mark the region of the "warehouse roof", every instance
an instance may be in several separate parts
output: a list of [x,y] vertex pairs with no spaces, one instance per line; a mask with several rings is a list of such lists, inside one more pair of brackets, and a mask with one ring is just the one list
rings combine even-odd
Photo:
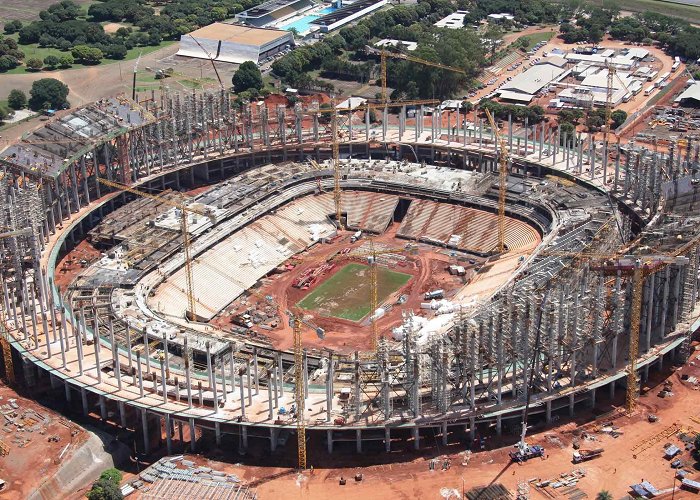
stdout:
[[697,82],[690,86],[682,93],[675,99],[675,102],[680,102],[684,100],[694,100],[700,103],[700,83]]
[[261,28],[253,27],[237,24],[221,23],[217,22],[201,28],[188,34],[195,38],[211,39],[236,42],[251,45],[261,45],[289,35],[287,31],[268,28]]
[[528,103],[534,98],[534,94],[529,94],[517,92],[509,91],[501,91],[499,95],[500,98],[506,100],[519,102]]
[[551,64],[541,64],[531,67],[526,71],[515,76],[511,81],[502,86],[502,91],[511,91],[531,94],[535,94],[546,85],[563,74],[567,70]]

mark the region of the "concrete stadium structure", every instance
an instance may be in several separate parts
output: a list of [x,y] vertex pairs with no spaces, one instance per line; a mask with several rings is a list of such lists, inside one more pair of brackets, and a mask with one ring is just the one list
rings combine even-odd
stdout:
[[[157,225],[165,209],[154,207],[149,231],[129,232],[129,218],[109,232],[99,225],[123,207],[127,215],[145,200],[106,188],[97,177],[117,181],[151,192],[209,187],[190,201],[209,207],[215,215],[191,229],[195,259],[270,212],[312,193],[319,175],[325,185],[332,186],[332,170],[313,171],[305,162],[310,157],[323,161],[330,157],[330,127],[316,109],[247,106],[234,111],[226,92],[163,96],[142,107],[124,98],[104,100],[64,114],[0,154],[3,175],[0,223],[10,233],[0,240],[3,321],[2,332],[12,347],[13,365],[26,384],[62,392],[78,407],[140,433],[147,453],[166,427],[166,447],[171,454],[174,436],[189,434],[193,450],[202,432],[246,450],[252,440],[268,442],[274,452],[282,435],[294,430],[295,422],[278,420],[278,409],[293,402],[293,356],[263,340],[160,313],[149,298],[154,286],[176,276],[184,261],[177,229]],[[547,124],[527,124],[521,137],[509,123],[502,131],[512,152],[507,215],[533,229],[542,240],[530,257],[518,263],[479,300],[451,315],[437,330],[408,332],[401,341],[384,340],[375,358],[359,352],[349,356],[325,349],[306,351],[304,359],[308,435],[334,449],[335,443],[352,442],[358,452],[375,442],[389,451],[405,441],[420,449],[424,436],[438,436],[445,443],[519,423],[532,377],[532,415],[548,422],[558,412],[573,414],[577,407],[595,404],[598,391],[624,390],[632,302],[630,276],[572,254],[658,252],[688,257],[645,276],[638,367],[642,378],[666,361],[684,362],[698,326],[698,244],[697,173],[700,149],[693,141],[664,155],[636,147],[602,148],[566,136]],[[464,115],[444,112],[436,111],[427,127],[418,108],[419,120],[408,127],[404,108],[397,127],[370,128],[369,114],[338,115],[343,189],[408,196],[440,205],[461,206],[490,215],[497,211],[497,146],[483,121],[460,129]],[[61,291],[56,286],[57,262],[91,234],[110,235],[114,248]],[[411,172],[435,170],[445,175],[467,171],[473,182],[458,185],[418,182]],[[493,269],[508,262],[508,254],[489,257]],[[150,352],[153,343],[163,346],[159,353]]]

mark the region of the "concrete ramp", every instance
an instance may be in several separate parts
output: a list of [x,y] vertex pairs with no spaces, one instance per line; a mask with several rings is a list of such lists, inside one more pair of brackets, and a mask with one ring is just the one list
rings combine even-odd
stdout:
[[28,497],[28,500],[53,500],[74,495],[77,489],[88,486],[90,482],[96,480],[103,471],[123,463],[129,458],[129,450],[127,446],[116,441],[109,435],[101,432],[88,431],[89,439],[77,450],[68,453],[57,473],[46,481]]

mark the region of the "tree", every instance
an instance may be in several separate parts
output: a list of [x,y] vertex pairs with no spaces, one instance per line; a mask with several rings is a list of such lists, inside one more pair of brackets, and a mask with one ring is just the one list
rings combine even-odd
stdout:
[[18,63],[17,59],[9,55],[2,55],[0,58],[0,72],[4,72],[17,67]]
[[102,477],[94,483],[92,488],[87,494],[88,500],[122,500],[123,496],[118,483]]
[[258,92],[264,85],[262,78],[261,72],[255,63],[251,61],[246,61],[240,65],[238,69],[234,74],[232,78],[232,82],[235,92],[238,93],[253,89]]
[[67,68],[73,65],[74,63],[74,59],[72,55],[70,54],[65,54],[59,57],[59,66],[62,68]]
[[29,70],[36,71],[40,70],[43,66],[43,62],[41,59],[37,58],[30,58],[30,59],[26,61],[26,65]]
[[18,20],[14,20],[9,22],[4,25],[4,32],[7,34],[12,34],[17,32],[22,29],[22,22]]
[[43,62],[45,66],[52,69],[59,65],[60,61],[59,57],[58,57],[54,55],[49,55],[45,57]]
[[27,103],[27,99],[26,95],[23,91],[16,89],[10,91],[7,99],[8,105],[13,109],[17,110],[21,109],[25,107]]
[[71,51],[72,56],[77,60],[81,61],[84,64],[95,64],[100,62],[103,57],[103,53],[100,49],[91,47],[87,45],[78,45],[73,47]]
[[4,122],[6,120],[10,117],[10,111],[4,106],[0,106],[0,123]]
[[612,128],[616,129],[622,125],[626,120],[628,115],[625,111],[621,110],[616,110],[611,113],[612,124]]
[[30,92],[29,107],[35,111],[39,111],[47,105],[54,109],[62,109],[69,105],[67,98],[69,91],[68,86],[58,80],[51,78],[43,78],[33,82]]
[[120,483],[122,479],[122,473],[118,469],[114,468],[109,468],[102,472],[99,479],[106,479],[116,483]]
[[610,493],[606,490],[601,490],[596,496],[596,500],[612,500],[613,498],[612,494]]

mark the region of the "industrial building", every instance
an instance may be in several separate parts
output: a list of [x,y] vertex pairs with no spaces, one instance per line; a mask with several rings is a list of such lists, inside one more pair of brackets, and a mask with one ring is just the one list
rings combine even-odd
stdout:
[[548,86],[556,83],[566,77],[571,72],[564,67],[563,61],[558,57],[545,58],[525,71],[515,76],[498,90],[499,96],[502,100],[520,103],[529,103],[539,91]]
[[458,29],[464,28],[464,18],[470,13],[467,11],[459,10],[455,12],[434,23],[434,26],[441,28]]
[[388,3],[388,0],[357,0],[353,2],[345,4],[340,8],[333,12],[320,17],[312,21],[312,24],[319,27],[322,33],[326,33],[346,25],[353,21],[361,18],[374,11],[378,10]]
[[217,22],[204,27],[182,36],[179,43],[178,56],[206,59],[222,62],[240,64],[246,61],[252,61],[257,64],[261,61],[285,49],[294,45],[294,38],[290,32],[269,28],[260,28],[242,25]]
[[700,107],[700,83],[694,82],[683,91],[673,102],[677,103],[682,106],[691,107]]
[[309,8],[315,4],[310,0],[270,0],[259,5],[239,13],[235,15],[235,20],[241,23],[259,27],[268,26],[272,24],[277,23],[295,15],[296,13]]
[[[307,442],[286,439],[290,432],[300,432],[332,453],[343,443],[359,454],[378,443],[383,451],[436,448],[488,435],[500,436],[520,423],[525,408],[532,419],[547,424],[585,408],[587,416],[601,392],[630,394],[634,402],[636,380],[648,381],[652,371],[687,362],[698,329],[700,216],[696,202],[700,188],[689,173],[699,168],[700,144],[670,145],[668,153],[613,144],[561,141],[562,130],[547,123],[530,124],[527,133],[507,122],[499,137],[510,158],[499,155],[497,137],[481,118],[470,128],[460,128],[458,112],[416,108],[416,120],[407,123],[405,107],[400,108],[397,128],[370,129],[369,109],[344,113],[330,125],[312,108],[247,104],[234,110],[227,92],[166,92],[161,100],[110,99],[90,104],[48,122],[1,153],[0,224],[6,228],[0,243],[3,367],[6,375],[60,396],[66,405],[138,434],[138,453],[171,452],[177,440],[197,451],[205,438],[243,454],[254,444],[274,450]],[[344,320],[309,315],[325,323],[325,331],[295,322],[293,334],[277,298],[315,292],[280,286],[279,276],[301,276],[304,268],[327,271],[337,258],[410,276],[408,297],[386,295],[371,314],[351,324],[354,337],[377,329],[376,345],[333,336]],[[154,464],[154,493],[215,491],[248,494],[236,484],[184,483],[194,467]],[[409,274],[421,251],[458,269],[443,291]],[[247,324],[235,326],[226,311],[232,301],[244,302]],[[534,73],[549,81],[559,66],[545,65]],[[394,242],[379,249],[360,235]],[[95,248],[91,259],[76,258],[78,248]],[[288,411],[297,402],[315,412]],[[536,92],[520,81],[517,91]],[[380,319],[394,314],[399,326]]]
[[408,51],[415,51],[418,46],[418,42],[407,41],[392,39],[381,39],[373,45],[380,48],[392,47],[396,47],[404,49]]

